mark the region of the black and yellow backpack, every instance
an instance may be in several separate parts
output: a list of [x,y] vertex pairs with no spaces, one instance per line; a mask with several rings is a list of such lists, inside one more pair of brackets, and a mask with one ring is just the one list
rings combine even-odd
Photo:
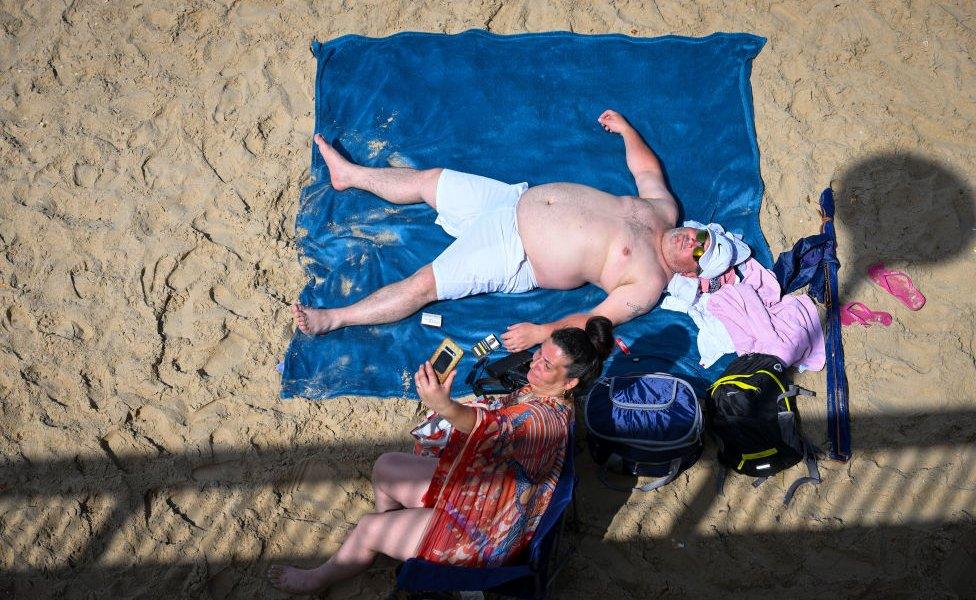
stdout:
[[723,468],[720,478],[720,486],[728,469],[756,478],[753,484],[756,488],[769,477],[804,461],[809,473],[794,481],[784,497],[784,504],[789,504],[797,488],[804,483],[820,483],[820,476],[816,462],[815,449],[802,435],[796,401],[800,395],[815,395],[811,391],[786,383],[786,365],[775,356],[755,353],[741,356],[732,362],[720,378],[709,388],[705,403],[709,429],[719,444],[718,459]]

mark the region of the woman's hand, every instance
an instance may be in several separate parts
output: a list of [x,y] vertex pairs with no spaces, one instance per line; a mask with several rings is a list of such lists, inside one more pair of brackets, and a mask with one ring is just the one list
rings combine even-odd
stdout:
[[457,370],[453,370],[447,377],[442,385],[439,381],[430,361],[425,361],[415,374],[415,383],[417,392],[423,404],[432,410],[441,414],[447,413],[454,403],[450,397],[450,392]]
[[476,409],[453,401],[450,397],[450,392],[457,370],[452,371],[447,377],[443,384],[438,381],[437,376],[430,362],[426,361],[419,368],[415,375],[415,382],[417,391],[423,404],[449,421],[454,428],[464,433],[470,433],[477,422]]

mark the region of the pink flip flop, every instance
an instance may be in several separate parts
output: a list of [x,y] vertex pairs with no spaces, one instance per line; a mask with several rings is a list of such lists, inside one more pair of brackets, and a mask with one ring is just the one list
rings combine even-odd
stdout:
[[923,307],[926,301],[925,297],[915,286],[911,278],[903,272],[887,269],[883,263],[879,262],[869,267],[868,274],[873,281],[904,304],[910,310],[916,311]]
[[878,324],[886,327],[890,325],[892,321],[892,317],[889,313],[880,311],[874,311],[870,309],[861,302],[854,301],[846,304],[841,308],[840,315],[841,322],[843,326],[848,326],[856,324],[867,327],[873,324]]

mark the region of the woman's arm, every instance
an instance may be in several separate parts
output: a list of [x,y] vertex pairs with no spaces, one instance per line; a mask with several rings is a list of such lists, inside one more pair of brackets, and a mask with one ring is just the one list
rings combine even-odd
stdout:
[[478,409],[455,402],[450,397],[450,390],[457,372],[456,370],[451,372],[443,384],[440,383],[429,361],[425,361],[420,367],[415,375],[416,388],[423,404],[449,421],[455,429],[464,433],[470,433],[477,422],[477,413]]

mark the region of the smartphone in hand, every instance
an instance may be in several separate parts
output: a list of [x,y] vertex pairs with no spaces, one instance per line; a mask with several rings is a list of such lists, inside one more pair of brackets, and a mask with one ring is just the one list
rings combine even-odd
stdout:
[[464,352],[461,347],[449,338],[445,338],[438,347],[430,358],[430,362],[440,383],[443,383],[452,370],[456,367]]

